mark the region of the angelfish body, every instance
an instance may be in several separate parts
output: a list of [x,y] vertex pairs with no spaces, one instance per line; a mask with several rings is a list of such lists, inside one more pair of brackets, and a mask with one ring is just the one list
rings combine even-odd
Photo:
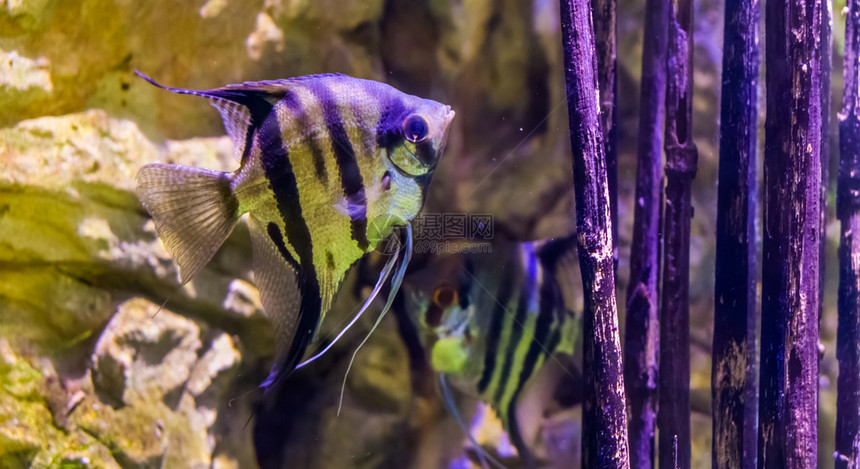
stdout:
[[276,361],[263,387],[268,388],[294,368],[313,338],[348,269],[396,228],[407,223],[420,211],[437,162],[446,143],[449,123],[455,114],[450,107],[437,102],[408,95],[382,83],[339,75],[317,75],[273,81],[253,82],[200,91],[164,87],[142,75],[150,83],[173,92],[206,97],[220,111],[241,166],[233,174],[176,165],[154,164],[143,167],[137,177],[137,195],[154,219],[157,233],[178,265],[181,282],[187,282],[209,262],[244,212],[249,214],[254,261],[254,280],[260,291],[265,312],[274,322],[276,337]]
[[494,245],[493,254],[457,254],[441,258],[406,278],[404,285],[407,310],[429,352],[432,369],[448,377],[454,386],[471,395],[475,395],[493,408],[517,448],[522,452],[527,450],[518,425],[516,407],[524,391],[555,353],[573,354],[579,328],[572,312],[567,309],[557,279],[558,260],[553,257],[569,249],[572,238],[540,243],[503,243]]

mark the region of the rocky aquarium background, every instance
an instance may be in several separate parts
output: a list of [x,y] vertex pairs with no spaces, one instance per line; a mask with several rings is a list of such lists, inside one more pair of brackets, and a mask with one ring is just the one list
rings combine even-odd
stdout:
[[[244,468],[261,467],[442,467],[459,454],[465,438],[440,403],[432,380],[411,374],[408,353],[393,316],[388,318],[358,355],[346,386],[343,413],[334,415],[347,360],[363,334],[353,331],[327,357],[295,376],[288,397],[262,400],[257,387],[267,372],[273,349],[272,334],[251,281],[249,236],[241,224],[207,269],[187,286],[178,290],[176,270],[132,190],[138,167],[151,162],[171,162],[229,171],[236,167],[217,112],[202,99],[174,95],[155,88],[133,75],[135,68],[170,86],[203,89],[238,82],[334,71],[387,82],[405,91],[451,104],[457,112],[448,148],[436,173],[426,211],[494,214],[497,233],[523,240],[568,234],[573,229],[572,184],[556,1],[548,0],[399,0],[131,1],[0,0],[0,467],[193,467]],[[691,274],[694,468],[710,461],[710,366],[722,12],[718,0],[696,2],[695,136],[701,157],[693,195]],[[619,1],[619,123],[620,294],[625,292],[632,212],[643,2]],[[828,226],[828,277],[822,331],[825,353],[821,365],[820,465],[831,460],[835,404],[835,221]],[[366,292],[348,282],[320,335],[328,339],[341,327]],[[836,13],[833,89],[840,90],[842,20]],[[578,427],[570,423],[546,434],[578,442]],[[836,175],[837,147],[833,145],[830,175]],[[360,324],[366,332],[374,318],[367,316]],[[248,423],[255,408],[261,423]],[[840,12],[845,2],[836,0],[833,11]],[[472,409],[467,395],[461,408]]]

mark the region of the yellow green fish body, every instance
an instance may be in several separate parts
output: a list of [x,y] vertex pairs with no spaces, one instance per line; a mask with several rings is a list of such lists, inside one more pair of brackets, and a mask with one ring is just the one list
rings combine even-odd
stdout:
[[254,82],[203,91],[165,88],[173,92],[207,97],[219,110],[241,163],[237,172],[225,173],[174,165],[159,164],[143,166],[138,175],[138,196],[155,221],[157,232],[178,265],[183,283],[200,271],[226,239],[242,214],[249,213],[254,257],[255,282],[259,287],[265,311],[274,321],[278,348],[273,369],[263,386],[268,387],[294,369],[315,334],[347,270],[394,229],[407,223],[419,213],[436,165],[447,140],[448,126],[455,113],[446,105],[402,93],[383,83],[340,75],[316,75],[282,80]]
[[560,352],[572,355],[579,328],[572,314],[566,307],[556,277],[556,260],[548,258],[560,253],[559,244],[570,244],[567,238],[554,243],[501,243],[493,245],[493,254],[457,254],[438,259],[407,277],[404,284],[406,308],[429,350],[432,368],[448,377],[453,385],[469,394],[476,395],[493,408],[518,449],[525,450],[516,419],[516,405],[524,390],[554,353]]

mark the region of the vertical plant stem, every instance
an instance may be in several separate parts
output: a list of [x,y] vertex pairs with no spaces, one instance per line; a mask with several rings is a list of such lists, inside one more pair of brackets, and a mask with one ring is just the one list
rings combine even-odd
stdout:
[[629,467],[625,398],[615,294],[610,210],[603,142],[597,98],[597,73],[589,0],[560,0],[560,9],[575,192],[578,248],[584,292],[584,358],[583,459],[584,467],[619,468]]
[[616,271],[618,263],[618,184],[617,156],[618,142],[617,88],[617,73],[616,50],[617,39],[616,30],[616,0],[591,0],[593,17],[601,116],[600,116],[603,135],[612,227],[613,259]]
[[756,468],[757,447],[756,286],[756,255],[755,232],[756,209],[757,85],[759,74],[758,29],[760,9],[758,0],[727,0],[725,12],[724,46],[721,102],[719,178],[717,210],[714,330],[712,364],[712,468]]
[[839,366],[837,397],[836,443],[835,468],[856,468],[860,462],[860,0],[849,0],[847,6],[844,65],[844,88],[842,112],[839,117],[840,157],[837,186],[837,215],[841,223],[841,235],[839,251],[839,272],[837,354]]
[[[819,331],[824,313],[825,306],[827,250],[828,198],[830,175],[830,124],[831,102],[832,40],[832,0],[822,0],[820,40],[821,46],[820,96],[821,102],[821,144],[820,159],[821,175],[820,198],[819,247],[819,284],[818,313]],[[823,347],[819,354],[819,364],[824,355]],[[830,448],[821,447],[825,452]]]
[[827,204],[829,180],[830,151],[830,132],[831,86],[832,52],[832,0],[822,0],[821,29],[821,99],[822,121],[821,146],[821,192],[820,250],[820,264],[819,268],[820,278],[819,289],[821,293],[819,297],[819,322],[823,315],[826,274],[826,248]]
[[666,186],[664,263],[660,329],[660,368],[658,426],[660,434],[658,447],[660,467],[674,467],[687,468],[691,465],[689,383],[690,379],[689,344],[689,259],[691,205],[691,183],[696,173],[698,154],[692,139],[692,49],[692,2],[688,0],[673,0],[669,10],[666,118]]
[[766,62],[767,109],[764,163],[765,202],[764,211],[759,451],[759,468],[804,468],[816,466],[817,438],[818,340],[821,171],[821,125],[822,121],[820,71],[821,51],[820,32],[822,8],[821,0],[769,0],[766,5]]
[[662,174],[663,129],[666,92],[666,59],[669,0],[646,0],[646,13],[644,29],[636,183],[633,234],[630,258],[630,280],[627,291],[624,361],[624,373],[629,411],[629,436],[631,467],[639,469],[654,468],[657,403],[659,328],[658,306],[659,300],[660,240],[663,183]]

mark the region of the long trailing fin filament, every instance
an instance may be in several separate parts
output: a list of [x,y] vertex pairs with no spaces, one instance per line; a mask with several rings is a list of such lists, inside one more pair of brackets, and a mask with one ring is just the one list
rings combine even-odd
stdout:
[[395,255],[391,256],[385,265],[374,288],[358,312],[353,318],[337,335],[323,350],[299,364],[296,369],[301,368],[320,358],[354,325],[367,309],[374,300],[380,291],[382,286],[389,276],[398,257],[399,250]]
[[444,373],[439,373],[439,380],[445,406],[453,416],[457,424],[466,435],[470,442],[475,448],[475,450],[481,462],[481,466],[485,469],[489,468],[488,460],[495,467],[499,469],[507,469],[504,465],[486,452],[477,442],[469,429],[463,420],[455,404]]
[[401,285],[406,272],[406,269],[412,257],[413,241],[413,234],[411,224],[406,224],[406,245],[404,249],[398,251],[392,258],[396,258],[401,251],[403,252],[402,260],[392,279],[391,287],[387,301],[371,329],[353,353],[343,379],[338,406],[337,415],[339,416],[342,406],[343,397],[346,381],[357,353],[366,342],[378,326],[392,305]]

